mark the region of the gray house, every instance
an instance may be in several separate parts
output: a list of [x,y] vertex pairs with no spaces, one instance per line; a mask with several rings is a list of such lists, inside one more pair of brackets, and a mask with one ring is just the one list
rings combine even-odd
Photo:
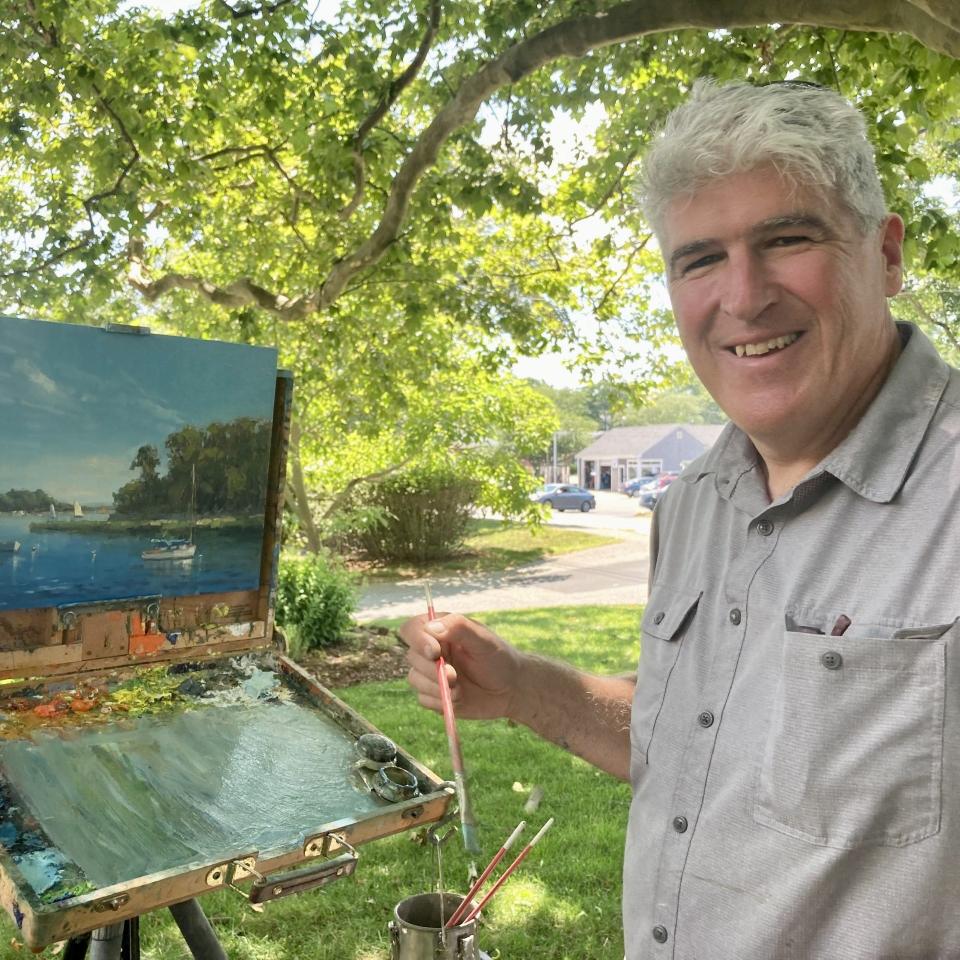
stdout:
[[654,425],[613,428],[597,436],[592,443],[576,455],[578,483],[586,488],[618,491],[630,480],[663,472],[679,472],[688,464],[710,448],[719,436],[725,426],[712,424],[660,424]]

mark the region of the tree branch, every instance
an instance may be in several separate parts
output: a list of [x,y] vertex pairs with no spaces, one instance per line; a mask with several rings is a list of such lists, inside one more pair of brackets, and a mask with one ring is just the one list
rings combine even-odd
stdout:
[[[927,323],[940,328],[956,350],[960,351],[960,338],[951,323],[930,312],[923,303],[917,292],[909,290],[903,290],[896,299],[902,299],[910,302]],[[937,293],[943,302],[943,294],[938,289]]]
[[958,15],[951,12],[953,0],[877,0],[868,4],[838,3],[834,0],[628,0],[601,14],[565,20],[515,44],[468,78],[418,137],[393,180],[380,222],[368,238],[347,256],[336,262],[319,288],[293,298],[269,293],[244,277],[224,289],[200,278],[173,272],[149,283],[141,273],[133,285],[151,299],[173,289],[194,289],[209,299],[231,305],[256,304],[291,321],[333,304],[356,274],[378,262],[397,237],[417,182],[436,161],[441,149],[453,133],[474,119],[481,104],[502,87],[515,83],[550,62],[659,32],[687,28],[712,29],[749,27],[773,22],[869,31],[909,33],[931,49],[960,59],[960,30],[953,25]]
[[0,279],[7,279],[15,277],[23,277],[43,272],[48,268],[55,265],[75,253],[89,246],[96,238],[95,234],[88,230],[83,233],[83,239],[58,252],[47,257],[41,261],[35,263],[31,266],[0,273]]
[[83,203],[92,231],[93,227],[92,212],[93,206],[101,200],[118,194],[124,181],[132,169],[142,158],[136,144],[122,120],[102,94],[97,85],[92,85],[99,106],[108,114],[118,129],[122,138],[127,144],[132,154],[122,168],[112,187],[85,199]]
[[275,0],[275,2],[261,5],[252,5],[242,8],[237,8],[232,6],[224,0],[217,0],[218,5],[226,9],[234,20],[239,20],[260,13],[272,13],[293,1],[291,0]]
[[630,152],[621,166],[616,176],[602,196],[589,212],[568,222],[567,226],[568,230],[577,224],[592,217],[604,207],[621,185],[629,167],[639,155],[639,149]]
[[365,185],[365,164],[363,156],[363,146],[367,135],[384,117],[403,91],[416,77],[426,58],[440,24],[442,5],[441,0],[430,0],[430,5],[427,26],[415,57],[405,71],[389,85],[388,89],[372,112],[360,125],[352,139],[352,159],[354,178],[354,192],[349,202],[338,213],[341,220],[347,220],[358,207],[363,197]]
[[374,482],[397,472],[409,464],[413,458],[411,456],[397,464],[374,473],[351,479],[341,491],[336,494],[321,517],[321,524],[329,519],[346,500],[353,489],[360,484],[366,482]]
[[595,314],[601,310],[620,282],[628,272],[637,256],[641,253],[648,243],[651,238],[652,234],[649,234],[632,248],[623,269],[615,279],[610,283],[593,309]]

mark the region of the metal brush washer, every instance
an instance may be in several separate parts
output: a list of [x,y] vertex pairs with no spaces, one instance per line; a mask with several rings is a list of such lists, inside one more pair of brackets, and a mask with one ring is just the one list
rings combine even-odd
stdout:
[[374,773],[372,788],[380,797],[391,802],[396,802],[412,799],[420,794],[418,779],[414,774],[395,764],[385,764]]

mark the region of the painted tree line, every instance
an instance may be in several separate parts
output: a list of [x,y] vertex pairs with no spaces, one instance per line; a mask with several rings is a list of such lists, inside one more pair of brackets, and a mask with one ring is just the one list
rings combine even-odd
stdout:
[[55,510],[64,511],[72,509],[72,504],[56,500],[48,495],[43,489],[29,490],[12,488],[4,493],[0,493],[0,513],[9,513],[20,511],[29,514],[46,514],[52,504]]
[[161,474],[162,458],[156,444],[141,445],[129,467],[140,474],[114,493],[114,513],[121,517],[164,517],[186,515],[192,511],[198,516],[251,515],[262,514],[266,498],[266,466],[269,459],[272,423],[260,419],[241,417],[226,423],[214,422],[202,427],[188,425],[168,435],[165,441],[166,471]]
[[615,367],[643,393],[684,378],[661,347],[673,342],[672,323],[656,291],[659,258],[630,186],[652,131],[698,75],[766,81],[798,76],[835,87],[866,109],[890,203],[907,218],[910,288],[897,307],[960,355],[960,229],[948,199],[960,171],[960,135],[954,121],[960,102],[960,13],[952,0],[869,0],[853,8],[823,0],[652,4],[565,0],[557,3],[345,0],[331,19],[319,19],[315,1],[202,0],[198,7],[164,17],[114,0],[15,0],[0,11],[0,255],[0,306],[53,319],[139,321],[177,332],[276,345],[298,378],[290,498],[311,541],[363,484],[415,467],[454,468],[479,479],[481,500],[496,509],[520,509],[528,483],[519,461],[548,445],[560,422],[555,404],[507,373],[516,357],[573,347],[586,378]]

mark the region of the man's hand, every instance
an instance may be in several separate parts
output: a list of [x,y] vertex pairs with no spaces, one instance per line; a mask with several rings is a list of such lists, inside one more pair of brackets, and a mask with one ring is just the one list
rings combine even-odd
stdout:
[[512,716],[520,681],[521,655],[494,633],[481,624],[456,614],[441,614],[431,621],[425,614],[411,619],[399,629],[399,635],[408,648],[407,659],[410,666],[408,679],[424,707],[441,712],[441,705],[436,665],[437,658],[442,655],[446,662],[446,671],[458,718],[489,719]]

